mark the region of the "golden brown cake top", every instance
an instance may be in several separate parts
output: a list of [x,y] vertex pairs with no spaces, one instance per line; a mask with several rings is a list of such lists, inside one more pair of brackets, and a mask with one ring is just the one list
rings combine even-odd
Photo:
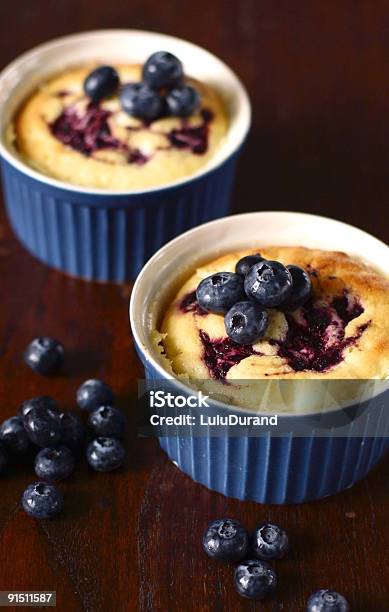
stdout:
[[[54,178],[77,185],[113,190],[136,190],[168,184],[191,175],[206,165],[215,154],[227,131],[228,124],[224,103],[213,87],[191,78],[185,78],[185,83],[194,86],[200,95],[200,107],[189,117],[165,116],[150,122],[144,121],[128,114],[121,107],[118,93],[93,104],[83,91],[84,80],[95,66],[89,65],[67,70],[44,83],[27,100],[18,113],[11,127],[9,137],[25,161],[37,170]],[[140,82],[142,69],[140,65],[115,65],[121,84]]]
[[[373,268],[341,252],[332,252],[296,247],[273,247],[259,248],[228,254],[198,268],[180,290],[168,308],[155,339],[173,372],[192,380],[211,379],[225,381],[256,379],[386,379],[389,375],[389,281]],[[268,260],[276,260],[286,265],[292,264],[302,267],[309,273],[313,288],[312,296],[308,303],[292,312],[283,312],[279,309],[269,309],[269,325],[264,337],[252,346],[238,346],[227,336],[223,316],[204,312],[197,304],[195,291],[200,281],[211,274],[222,271],[233,272],[237,262],[242,256],[259,253]]]

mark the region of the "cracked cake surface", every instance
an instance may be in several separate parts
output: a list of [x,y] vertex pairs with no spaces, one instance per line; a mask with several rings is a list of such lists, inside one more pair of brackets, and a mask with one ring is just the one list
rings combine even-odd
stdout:
[[[171,116],[147,122],[129,115],[123,111],[117,93],[95,104],[83,93],[83,81],[94,66],[88,66],[70,69],[46,81],[27,99],[17,114],[9,132],[9,138],[23,159],[35,169],[56,179],[82,186],[116,190],[129,190],[161,186],[192,175],[207,164],[216,153],[227,132],[228,122],[224,105],[219,95],[213,87],[188,77],[186,83],[193,85],[200,94],[201,104],[197,112],[186,118]],[[139,81],[141,77],[141,65],[123,65],[115,67],[120,77],[121,86]]]
[[[351,379],[355,380],[386,379],[389,374],[389,281],[373,268],[344,253],[316,250],[299,247],[262,247],[255,249],[243,250],[220,257],[198,268],[181,288],[166,310],[156,337],[173,372],[190,380],[203,380],[212,379],[227,383],[234,381],[254,379],[298,380],[303,379]],[[259,253],[267,259],[279,261],[286,265],[292,264],[302,267],[310,274],[313,290],[309,302],[293,311],[269,310],[269,326],[264,337],[252,346],[236,345],[226,334],[223,316],[204,312],[197,304],[195,290],[202,279],[218,271],[234,271],[236,263],[242,256]]]

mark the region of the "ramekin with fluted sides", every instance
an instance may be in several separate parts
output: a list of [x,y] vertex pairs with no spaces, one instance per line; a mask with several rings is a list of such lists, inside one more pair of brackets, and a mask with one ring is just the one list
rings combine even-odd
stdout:
[[[54,40],[25,53],[9,65],[0,75],[0,149],[5,200],[9,219],[16,234],[27,249],[43,262],[65,272],[88,279],[120,282],[134,278],[148,258],[160,247],[175,236],[201,223],[224,216],[228,213],[236,160],[250,126],[251,112],[248,96],[240,80],[224,63],[207,51],[186,41],[157,33],[128,30],[107,30],[77,34]],[[142,63],[151,53],[161,49],[175,53],[182,61],[186,73],[214,86],[224,98],[229,117],[229,129],[226,137],[209,164],[193,175],[162,187],[128,192],[111,191],[80,187],[52,179],[30,168],[7,143],[5,132],[17,109],[26,96],[48,76],[69,66],[100,60],[109,63],[129,61]]]
[[[285,504],[298,503],[322,498],[346,489],[364,477],[376,464],[389,448],[388,385],[385,381],[374,390],[366,403],[362,401],[340,408],[336,405],[328,409],[324,415],[309,410],[306,405],[312,389],[303,385],[309,381],[302,380],[299,388],[304,397],[304,412],[283,413],[278,417],[282,436],[270,431],[261,436],[212,436],[212,429],[200,436],[160,436],[160,444],[174,463],[196,481],[227,496],[264,503]],[[180,269],[190,274],[196,266],[221,254],[252,247],[278,245],[293,246],[297,245],[328,250],[340,250],[353,255],[364,254],[365,259],[386,274],[389,267],[389,250],[388,246],[361,230],[338,221],[308,214],[284,212],[259,212],[228,217],[202,225],[173,240],[157,252],[144,267],[135,284],[130,303],[130,320],[135,345],[144,366],[146,381],[166,381],[181,394],[185,385],[165,369],[153,346],[151,335],[161,317],[161,309],[174,286]],[[217,401],[210,403],[212,413],[223,415],[237,412],[237,408]],[[339,436],[335,430],[341,423],[343,427]],[[322,436],[324,420],[327,434]],[[189,394],[194,390],[186,388]]]

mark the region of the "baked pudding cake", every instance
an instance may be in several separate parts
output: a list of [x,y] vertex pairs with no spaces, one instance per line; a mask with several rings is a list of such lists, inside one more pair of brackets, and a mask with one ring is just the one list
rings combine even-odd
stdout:
[[[228,121],[224,102],[214,87],[184,75],[181,62],[169,53],[157,52],[144,65],[132,64],[109,66],[88,65],[70,68],[44,82],[23,104],[9,128],[8,139],[26,163],[43,174],[75,185],[112,190],[138,190],[165,185],[190,176],[206,165],[216,153],[228,129]],[[145,71],[151,59],[162,74],[167,65],[166,56],[177,73],[169,80],[159,78],[157,72]],[[97,88],[102,85],[102,95],[93,96],[97,73]],[[110,78],[113,86],[104,88]],[[160,80],[155,83],[155,73]]]
[[[259,247],[222,256],[198,268],[182,286],[164,313],[158,330],[152,333],[155,346],[165,367],[176,376],[198,385],[213,381],[208,387],[230,401],[246,407],[258,407],[258,390],[268,393],[270,388],[273,400],[283,405],[280,394],[293,394],[292,386],[281,392],[278,385],[276,392],[274,385],[264,386],[263,381],[306,380],[336,381],[349,380],[351,384],[333,386],[331,392],[337,402],[348,399],[353,390],[359,394],[361,387],[357,381],[383,380],[389,378],[389,280],[367,264],[344,253],[310,249],[302,247]],[[228,313],[225,317],[219,312],[210,312],[203,308],[198,299],[200,283],[216,274],[235,273],[237,263],[243,258],[260,253],[259,260],[278,262],[284,266],[298,266],[309,279],[310,291],[302,305],[284,304],[261,310],[266,325],[255,342],[236,342],[228,332]],[[261,382],[250,395],[247,380]],[[324,403],[314,402],[316,406],[328,406],[332,398],[327,398]],[[265,400],[260,402],[262,409],[266,404]],[[242,299],[247,300],[247,284],[246,294]]]

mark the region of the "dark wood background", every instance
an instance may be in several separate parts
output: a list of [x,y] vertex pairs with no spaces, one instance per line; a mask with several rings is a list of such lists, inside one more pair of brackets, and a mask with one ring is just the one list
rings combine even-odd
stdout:
[[[29,519],[20,508],[19,499],[24,486],[34,479],[32,468],[20,466],[1,477],[0,510],[0,589],[55,589],[60,611],[161,610],[168,611],[225,610],[303,611],[308,595],[317,588],[329,586],[346,594],[354,612],[387,612],[389,608],[388,536],[389,460],[385,460],[369,477],[351,490],[325,501],[292,507],[269,507],[227,499],[193,483],[169,462],[155,440],[139,440],[131,427],[126,468],[110,475],[92,474],[83,464],[63,487],[67,508],[60,518],[39,523]],[[241,160],[234,198],[234,211],[285,209],[320,213],[351,222],[389,241],[388,187],[389,149],[389,5],[387,1],[248,1],[198,0],[194,2],[145,0],[2,0],[0,7],[0,65],[4,65],[21,52],[45,40],[71,32],[106,27],[144,28],[177,35],[209,48],[232,66],[244,80],[252,97],[255,124]],[[0,220],[0,352],[0,417],[12,416],[20,402],[36,394],[54,395],[64,408],[73,408],[76,387],[85,377],[100,376],[112,384],[119,397],[119,404],[131,415],[142,370],[131,343],[127,314],[130,287],[90,284],[61,275],[34,261],[15,240],[2,212]],[[240,519],[250,528],[269,517],[288,529],[292,541],[291,556],[279,563],[280,585],[277,597],[265,605],[240,600],[232,588],[232,567],[211,562],[201,551],[201,534],[209,520],[227,515]],[[49,380],[35,375],[22,365],[22,351],[32,336],[49,333],[63,340],[68,351],[65,375]]]

